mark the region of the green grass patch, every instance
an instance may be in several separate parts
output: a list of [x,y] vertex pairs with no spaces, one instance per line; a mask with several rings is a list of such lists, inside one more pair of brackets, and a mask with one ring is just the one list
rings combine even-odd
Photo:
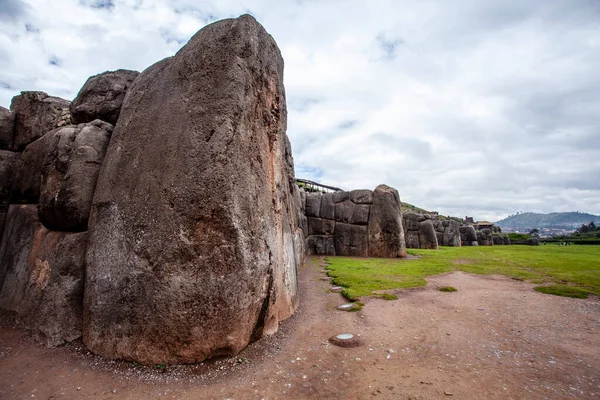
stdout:
[[454,287],[450,286],[445,286],[438,289],[438,290],[442,292],[455,292],[458,290]]
[[540,286],[534,287],[534,291],[535,290],[541,293],[567,297],[584,299],[588,297],[589,293],[587,290],[577,287],[570,286],[566,285],[548,285],[546,286]]
[[442,247],[438,250],[409,249],[409,254],[420,256],[416,259],[392,259],[328,257],[328,275],[333,277],[333,284],[344,287],[342,294],[350,300],[357,300],[364,296],[383,296],[379,291],[425,286],[427,276],[457,271],[479,274],[497,274],[535,283],[544,283],[567,284],[571,287],[578,287],[593,295],[600,295],[600,246],[515,246]]

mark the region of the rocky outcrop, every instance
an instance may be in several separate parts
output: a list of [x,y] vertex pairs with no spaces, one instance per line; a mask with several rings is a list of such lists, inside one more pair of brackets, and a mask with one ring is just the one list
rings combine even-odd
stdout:
[[[404,231],[402,223],[402,216],[400,199],[397,190],[385,185],[378,185],[372,195],[372,204],[370,208],[368,227],[368,255],[372,257],[404,257],[407,255],[404,237]],[[350,198],[360,201],[366,196],[352,196],[356,191],[352,191]]]
[[368,255],[369,244],[367,233],[367,227],[342,223],[337,223],[335,226],[334,239],[335,251],[337,255],[352,256],[364,257]]
[[477,239],[478,245],[483,246],[491,246],[494,244],[493,241],[493,237],[492,230],[490,229],[486,228],[477,231]]
[[477,234],[473,226],[471,225],[467,225],[463,226],[460,226],[461,245],[464,246],[477,246],[478,244],[477,238]]
[[78,233],[50,232],[41,225],[37,217],[37,209],[35,205],[11,205],[6,224],[6,236],[0,247],[0,307],[16,312],[20,323],[34,333],[38,340],[49,346],[55,346],[81,338],[83,282],[87,233]]
[[306,242],[306,250],[308,255],[334,255],[336,254],[335,250],[334,235],[313,235],[307,237]]
[[461,246],[460,230],[460,226],[459,222],[450,218],[445,219],[439,219],[433,220],[433,222],[436,232],[438,244],[442,246],[448,246],[457,247]]
[[42,177],[42,171],[45,159],[51,150],[55,131],[51,131],[27,146],[21,155],[17,165],[12,189],[11,200],[12,203],[30,204],[37,204],[39,200]]
[[12,113],[7,109],[3,107],[0,107],[0,150],[12,150],[14,130],[14,117]]
[[438,249],[438,244],[437,237],[433,223],[430,218],[420,222],[419,225],[419,238],[420,248],[429,249]]
[[329,193],[314,192],[305,194],[305,212],[308,219],[308,236],[305,241],[308,254],[313,255],[366,256],[368,245],[367,231],[366,226],[369,220],[371,204],[366,202],[372,201],[372,192],[368,190],[357,190],[352,192],[340,191]]
[[4,150],[0,150],[0,240],[2,238],[4,223],[9,207],[11,196],[11,191],[18,162],[20,155],[19,153],[12,152]]
[[0,307],[9,310],[19,313],[27,303],[26,298],[31,274],[36,263],[31,260],[35,260],[45,236],[48,232],[39,221],[37,214],[37,207],[33,205],[10,205],[6,219],[3,238],[0,248]]
[[[403,225],[405,233],[406,248],[438,249],[438,235],[434,223],[439,221],[432,221],[430,215],[411,213],[403,213]],[[443,232],[439,234],[443,236]]]
[[86,124],[74,125],[56,130],[52,136],[42,168],[39,207],[39,216],[42,223],[51,230],[78,232],[87,230],[88,219],[100,166],[104,158],[113,128],[110,124],[99,120]]
[[72,123],[76,124],[92,122],[97,119],[108,122],[114,126],[117,122],[125,95],[140,72],[128,70],[120,69],[116,71],[109,71],[90,77],[81,89],[76,97],[70,105],[70,110]]
[[296,273],[302,251],[302,233],[298,227],[291,153],[286,134],[286,108],[283,84],[283,61],[275,42],[253,18],[247,15],[239,18],[220,21],[203,28],[172,58],[161,61],[144,71],[135,81],[126,97],[99,176],[90,218],[84,305],[84,343],[93,352],[111,358],[132,359],[147,363],[196,362],[212,356],[236,354],[251,341],[276,330],[279,321],[292,315],[298,303]]
[[14,134],[12,150],[21,152],[31,143],[53,129],[70,124],[69,101],[64,99],[50,96],[43,92],[36,92],[26,91],[13,98],[11,104],[11,110],[14,115]]
[[365,189],[327,193],[314,192],[306,194],[304,207],[308,221],[308,227],[309,235],[306,239],[306,247],[309,255],[320,255],[390,257],[401,257],[406,256],[406,251],[400,201],[398,193],[395,189],[385,185],[381,185],[376,188],[375,192]]

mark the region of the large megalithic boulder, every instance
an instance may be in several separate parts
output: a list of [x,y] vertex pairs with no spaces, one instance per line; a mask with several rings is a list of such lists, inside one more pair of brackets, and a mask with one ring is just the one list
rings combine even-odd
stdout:
[[283,79],[283,61],[275,41],[253,17],[245,15],[238,18],[219,21],[203,28],[174,56],[157,63],[139,75],[126,96],[100,172],[90,216],[85,285],[83,341],[90,350],[105,357],[132,360],[145,363],[190,363],[221,355],[233,355],[264,334],[276,332],[279,322],[294,313],[298,302],[297,269],[304,255],[302,230],[298,228],[292,155],[286,132],[287,115]]
[[370,210],[368,225],[368,256],[373,257],[407,257],[402,219],[401,204],[399,195],[397,190],[386,185],[380,185],[372,192],[372,204]]
[[14,116],[9,110],[5,108],[0,106],[0,150],[11,150],[13,141],[14,129]]
[[70,113],[69,111],[70,101],[61,98],[50,96],[46,92],[32,91],[24,91],[19,95],[14,97],[11,102],[11,110],[14,117],[14,134],[12,146],[12,150],[21,152],[31,143],[41,137],[46,133],[52,130],[70,124]]
[[118,119],[124,98],[133,81],[137,78],[140,72],[121,69],[114,71],[107,71],[89,78],[79,92],[77,96],[70,105],[71,121],[75,124],[91,122],[98,119],[109,123],[115,125]]
[[61,128],[53,132],[41,170],[41,179],[39,203],[39,216],[42,223],[49,229],[60,231],[82,232],[87,230],[88,219],[98,175],[113,128],[111,124],[98,119],[90,123],[69,126]]

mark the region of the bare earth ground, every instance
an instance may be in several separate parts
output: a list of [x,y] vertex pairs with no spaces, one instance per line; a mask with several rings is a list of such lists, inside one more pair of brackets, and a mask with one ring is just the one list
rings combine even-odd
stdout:
[[[126,362],[109,362],[87,353],[79,343],[52,350],[38,346],[20,330],[16,329],[5,314],[0,321],[0,399],[273,399],[449,399],[600,399],[600,303],[599,298],[584,300],[562,298],[534,292],[530,284],[498,276],[479,276],[455,273],[430,278],[427,288],[398,291],[399,299],[395,301],[369,299],[361,312],[345,312],[334,309],[345,301],[339,294],[325,292],[330,285],[321,279],[324,275],[316,260],[300,270],[301,305],[297,315],[282,324],[279,333],[252,345],[237,357],[207,362],[195,366],[145,367]],[[328,343],[328,338],[344,331],[360,335],[364,345],[356,348],[340,348]],[[436,289],[447,284],[459,290],[453,293],[441,293]]]

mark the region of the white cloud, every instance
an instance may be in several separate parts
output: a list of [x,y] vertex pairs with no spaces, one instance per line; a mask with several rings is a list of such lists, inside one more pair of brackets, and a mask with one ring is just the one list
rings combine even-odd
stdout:
[[37,0],[9,0],[10,7],[0,8],[0,104],[8,107],[10,98],[22,90],[42,90],[71,100],[89,75],[120,68],[141,70],[163,58],[174,54],[200,27],[214,20],[251,12],[276,39],[285,60],[285,80],[289,112],[287,129],[293,146],[297,175],[350,189],[386,183],[397,188],[403,200],[450,215],[474,215],[476,219],[497,219],[517,211],[584,211],[600,214],[600,124],[596,114],[600,104],[600,83],[596,77],[600,66],[600,4],[596,1],[452,1],[306,1],[284,2],[248,1]]

